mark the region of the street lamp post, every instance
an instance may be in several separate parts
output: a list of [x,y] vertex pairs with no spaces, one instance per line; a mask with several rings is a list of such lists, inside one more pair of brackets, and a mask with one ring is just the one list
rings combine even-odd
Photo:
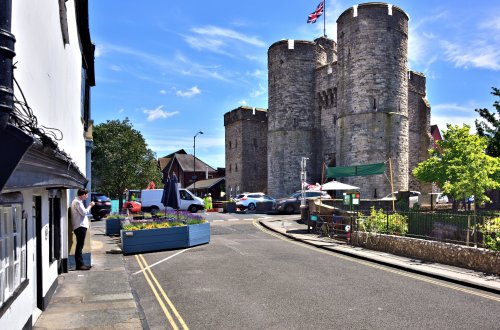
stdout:
[[193,144],[193,151],[194,149],[193,156],[193,191],[195,195],[197,195],[196,192],[195,188],[196,176],[195,172],[196,170],[195,166],[196,162],[196,136],[200,134],[203,134],[203,131],[198,131],[200,132],[196,133],[193,139],[194,143]]

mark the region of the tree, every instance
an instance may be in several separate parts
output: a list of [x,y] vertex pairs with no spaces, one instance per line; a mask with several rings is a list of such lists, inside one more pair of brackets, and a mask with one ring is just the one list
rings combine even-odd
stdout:
[[426,182],[436,182],[442,187],[443,193],[450,196],[455,200],[462,200],[471,196],[474,196],[475,203],[480,204],[491,201],[485,194],[487,190],[494,189],[500,186],[500,162],[498,158],[489,156],[485,152],[487,144],[486,138],[469,134],[470,126],[466,125],[462,127],[447,124],[447,130],[443,135],[443,140],[437,142],[440,150],[430,149],[430,158],[418,165],[412,172],[418,180]]
[[[475,122],[477,133],[480,136],[487,138],[487,146],[486,153],[491,156],[496,157],[500,157],[500,118],[498,118],[500,115],[500,103],[497,99],[493,105],[496,109],[496,114],[491,112],[487,109],[475,109],[479,114],[486,122],[477,120]],[[500,89],[492,87],[493,91],[491,94],[500,97]]]
[[95,126],[93,132],[94,146],[92,150],[92,185],[95,190],[106,192],[111,198],[118,198],[119,202],[119,209],[122,209],[122,199],[121,197],[126,189],[142,189],[146,187],[150,181],[154,181],[158,184],[161,180],[161,173],[158,167],[155,154],[147,145],[141,133],[134,129],[128,118],[122,121],[116,120],[110,120]]

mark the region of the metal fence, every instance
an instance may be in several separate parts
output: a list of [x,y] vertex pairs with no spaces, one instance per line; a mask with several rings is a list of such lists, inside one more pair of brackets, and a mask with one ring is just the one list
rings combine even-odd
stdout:
[[415,238],[446,242],[470,246],[483,247],[496,250],[500,249],[500,212],[479,212],[475,214],[472,212],[464,212],[436,211],[432,212],[414,211],[402,211],[378,210],[372,209],[370,210],[355,210],[354,215],[353,230],[368,231],[373,231],[390,234],[397,234]]

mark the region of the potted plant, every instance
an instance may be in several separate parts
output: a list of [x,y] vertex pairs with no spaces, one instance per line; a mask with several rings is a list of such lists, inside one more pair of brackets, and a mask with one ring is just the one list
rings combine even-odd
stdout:
[[150,219],[132,220],[122,226],[121,234],[122,252],[126,254],[138,253],[190,247],[196,245],[208,243],[210,239],[210,224],[200,216],[186,212],[168,211],[164,213],[162,212],[160,217]]

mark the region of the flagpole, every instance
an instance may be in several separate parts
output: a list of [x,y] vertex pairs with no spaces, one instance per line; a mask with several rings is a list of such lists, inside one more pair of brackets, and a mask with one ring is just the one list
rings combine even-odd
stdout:
[[326,0],[324,0],[324,15],[323,13],[324,19],[324,36],[326,39]]

